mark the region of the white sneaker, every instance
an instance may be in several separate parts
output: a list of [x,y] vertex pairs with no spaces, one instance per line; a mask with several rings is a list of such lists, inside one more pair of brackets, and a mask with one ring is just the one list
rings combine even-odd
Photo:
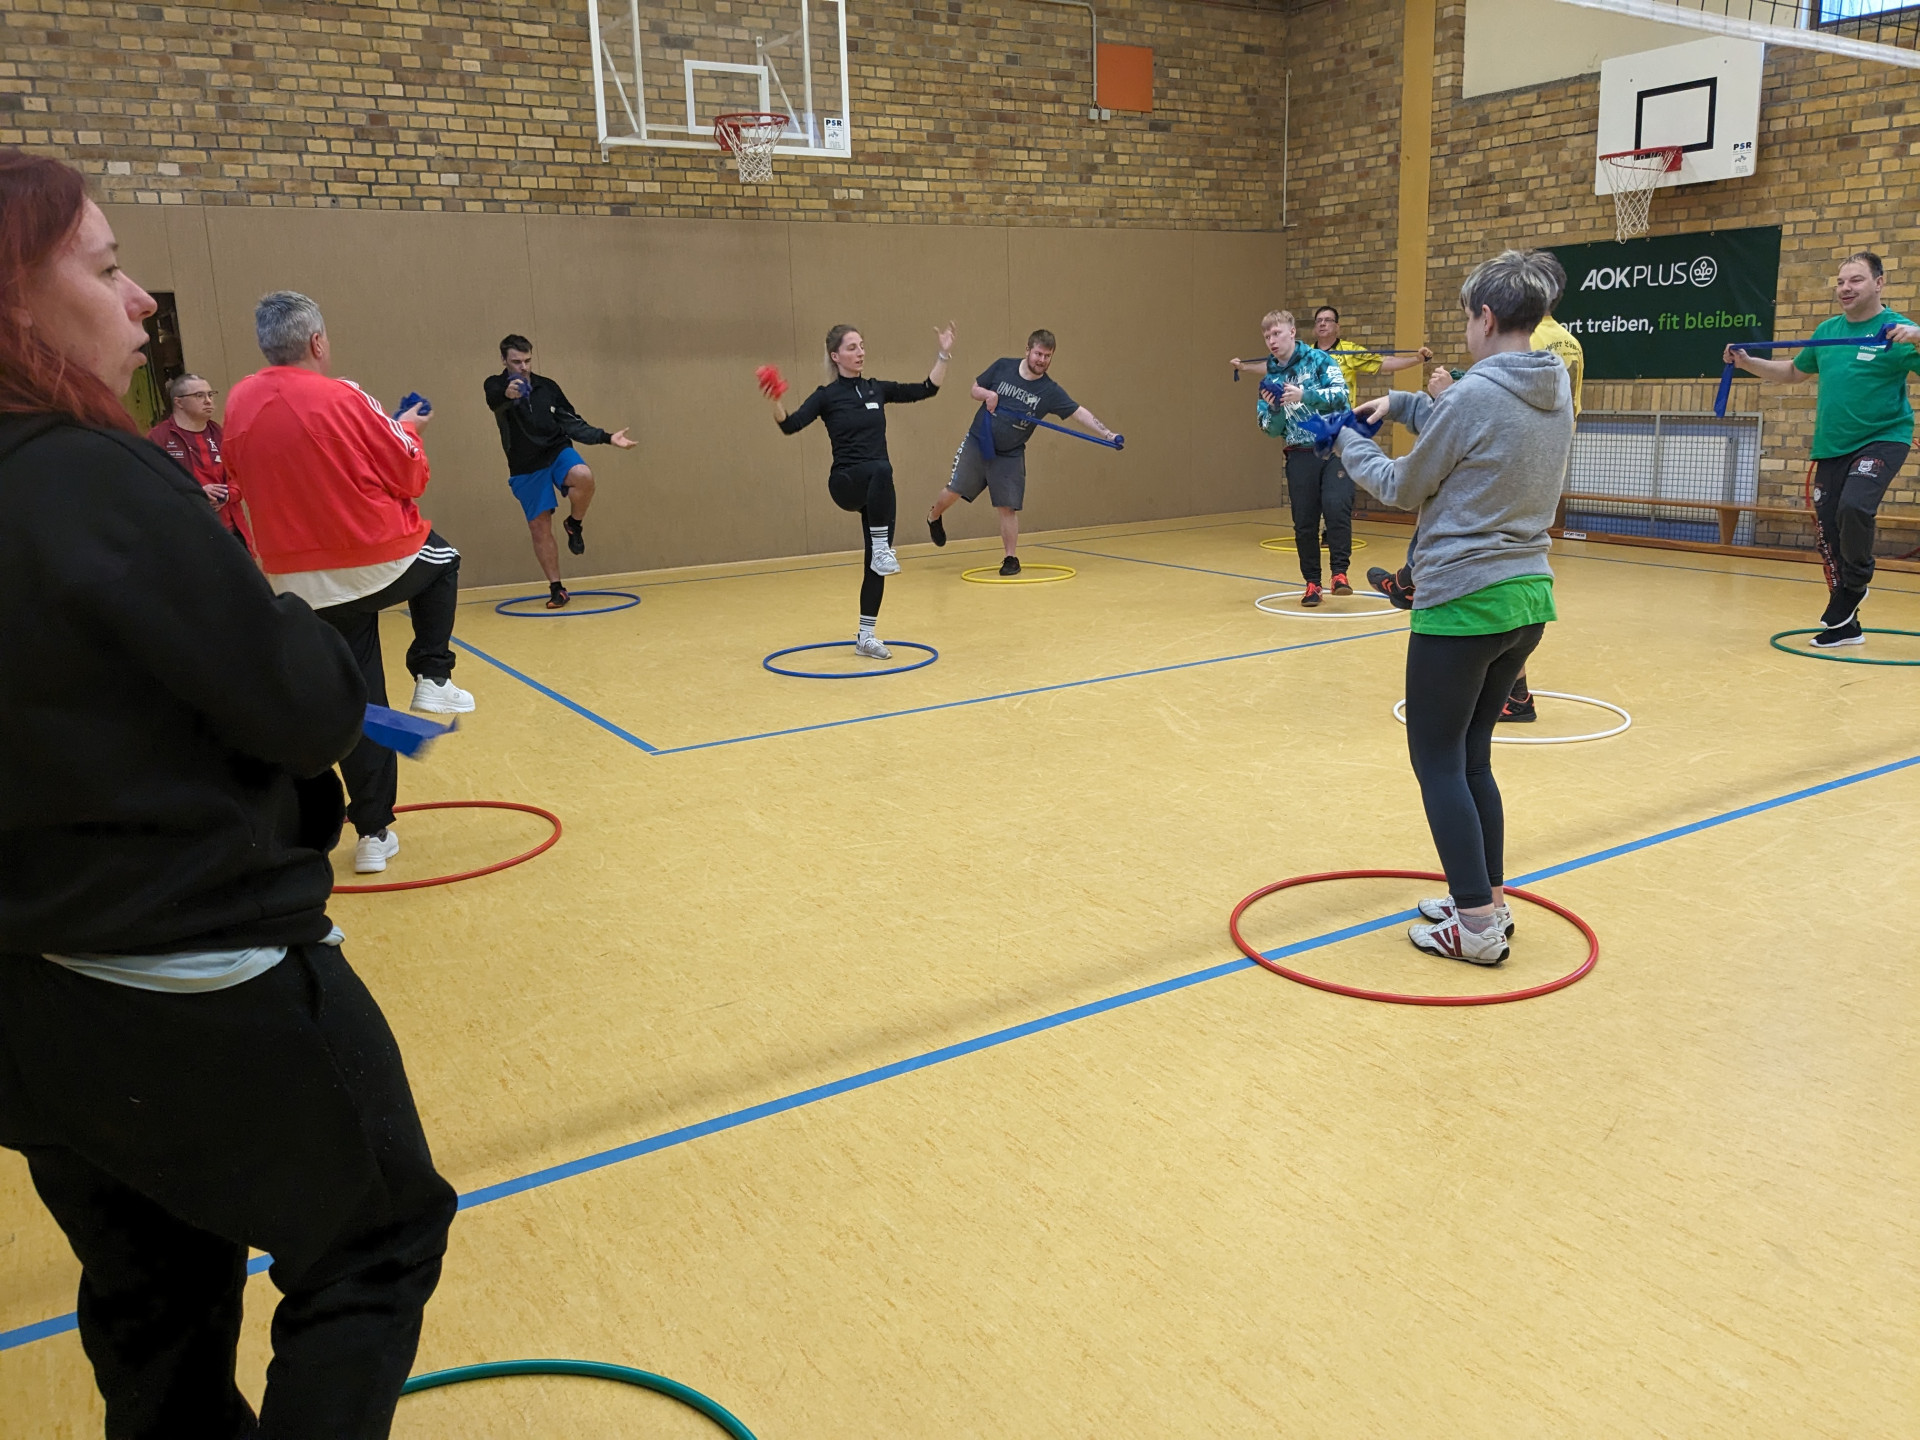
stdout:
[[900,565],[896,554],[892,547],[881,544],[875,544],[869,568],[877,575],[888,576],[899,573]]
[[374,835],[361,836],[356,843],[354,868],[357,875],[383,872],[387,866],[387,862],[399,852],[400,845],[396,834],[389,828]]
[[874,634],[862,634],[857,636],[854,646],[856,653],[867,658],[880,659],[892,659],[891,650]]
[[1435,925],[1411,925],[1407,933],[1410,941],[1425,953],[1463,960],[1480,966],[1494,966],[1505,960],[1509,953],[1507,939],[1498,923],[1479,934],[1469,931],[1455,914]]
[[[1421,899],[1416,906],[1419,913],[1430,921],[1439,922],[1447,920],[1456,914],[1456,908],[1452,896],[1448,896]],[[1505,937],[1512,938],[1515,928],[1510,908],[1503,901],[1494,908]]]
[[471,713],[475,708],[475,701],[472,695],[456,686],[448,679],[438,680],[423,676],[418,678],[410,708],[416,711],[440,714]]

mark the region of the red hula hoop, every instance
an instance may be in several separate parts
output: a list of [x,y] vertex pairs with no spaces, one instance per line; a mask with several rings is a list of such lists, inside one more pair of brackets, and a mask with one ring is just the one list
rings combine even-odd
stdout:
[[353,885],[335,885],[333,894],[378,893],[433,887],[471,879],[521,864],[545,852],[561,839],[562,823],[552,812],[539,807],[515,802],[468,800],[418,803],[395,806],[395,814],[431,810],[474,808],[516,811],[541,817],[552,825],[552,834],[528,851],[496,863],[444,876],[379,884]]
[[1238,903],[1229,918],[1229,933],[1242,954],[1270,971],[1313,988],[1350,997],[1395,1004],[1454,1007],[1490,1005],[1535,998],[1570,986],[1588,974],[1597,962],[1600,947],[1597,935],[1588,923],[1566,907],[1533,892],[1509,886],[1504,892],[1550,911],[1572,924],[1587,940],[1589,948],[1586,958],[1574,971],[1551,981],[1523,989],[1483,995],[1456,996],[1404,994],[1345,986],[1286,967],[1265,957],[1245,940],[1238,927],[1242,914],[1256,902],[1283,889],[1330,880],[1369,878],[1421,879],[1446,883],[1444,874],[1399,869],[1361,869],[1318,873],[1284,879],[1256,890]]

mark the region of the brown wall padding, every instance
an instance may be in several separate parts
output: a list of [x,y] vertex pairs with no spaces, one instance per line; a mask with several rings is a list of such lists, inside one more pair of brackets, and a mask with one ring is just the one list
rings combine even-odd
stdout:
[[[1017,353],[1031,328],[1052,328],[1061,340],[1054,374],[1074,397],[1129,439],[1122,454],[1043,432],[1031,445],[1027,524],[1034,529],[1216,512],[1277,503],[1281,458],[1253,424],[1253,387],[1229,383],[1226,359],[1259,350],[1258,316],[1278,302],[1282,239],[1271,233],[1024,228],[116,205],[108,207],[132,275],[176,294],[189,364],[223,390],[261,364],[251,331],[253,302],[276,287],[309,292],[325,310],[338,372],[390,404],[411,388],[430,396],[437,410],[424,435],[435,472],[422,509],[463,552],[466,584],[525,581],[538,576],[480,384],[497,366],[497,340],[515,330],[534,339],[536,368],[556,379],[592,424],[632,427],[639,449],[586,451],[599,481],[586,560],[568,563],[569,573],[598,574],[854,548],[858,525],[826,498],[827,442],[817,426],[798,439],[779,435],[753,385],[755,366],[775,362],[794,381],[793,404],[824,376],[819,345],[833,322],[863,326],[872,376],[918,380],[933,360],[935,322],[957,320],[960,338],[948,389],[935,400],[890,414],[904,543],[925,539],[920,523],[973,413],[966,384],[995,357]],[[967,537],[995,530],[985,502],[950,513],[949,531]]]

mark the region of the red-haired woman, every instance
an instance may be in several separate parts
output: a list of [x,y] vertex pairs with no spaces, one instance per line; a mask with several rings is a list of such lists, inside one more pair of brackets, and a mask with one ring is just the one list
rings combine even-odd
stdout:
[[[118,267],[114,234],[77,173],[56,161],[0,149],[0,489],[21,499],[0,529],[0,984],[0,1143],[25,1155],[35,1186],[82,1263],[77,1322],[115,1437],[385,1437],[438,1273],[456,1197],[434,1170],[394,1040],[374,1001],[344,960],[326,908],[344,801],[331,766],[354,746],[364,711],[365,688],[344,641],[295,597],[276,598],[180,466],[137,434],[117,399],[140,362],[152,299]],[[233,1380],[249,1245],[270,1251],[279,1303],[265,1402],[258,1422]],[[21,1417],[21,1429],[49,1430],[55,1416]]]

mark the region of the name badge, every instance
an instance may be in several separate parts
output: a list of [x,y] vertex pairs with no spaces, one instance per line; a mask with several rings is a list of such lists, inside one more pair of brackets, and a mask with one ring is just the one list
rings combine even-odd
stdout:
[[865,408],[872,410],[877,410],[881,408],[880,402],[866,402]]

